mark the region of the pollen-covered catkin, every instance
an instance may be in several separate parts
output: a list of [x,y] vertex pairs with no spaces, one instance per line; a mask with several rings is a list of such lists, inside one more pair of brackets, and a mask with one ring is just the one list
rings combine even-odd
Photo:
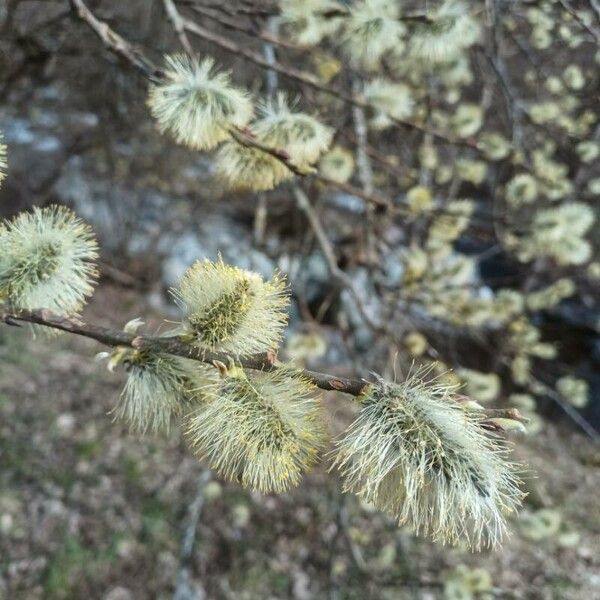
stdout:
[[314,46],[321,42],[324,37],[333,34],[339,27],[341,21],[339,17],[331,16],[326,13],[338,12],[344,7],[334,0],[280,0],[279,4],[281,20],[291,35],[292,39],[298,44]]
[[421,22],[417,24],[409,41],[410,53],[412,57],[428,63],[447,63],[457,59],[464,50],[475,43],[479,36],[479,26],[470,14],[468,6],[458,0],[447,0],[430,15],[430,21]]
[[118,403],[113,412],[116,417],[128,423],[132,430],[142,433],[163,431],[168,432],[173,418],[192,408],[196,402],[200,402],[202,398],[202,389],[214,381],[214,370],[195,361],[167,354],[142,351],[128,351],[122,360],[126,365],[128,373],[126,382]]
[[[260,118],[252,123],[252,131],[258,141],[268,147],[286,153],[294,166],[307,172],[327,149],[331,143],[333,131],[310,115],[292,110],[284,94],[280,92],[275,99],[264,102],[260,107]],[[233,142],[228,142],[219,149],[216,156],[216,173],[229,188],[256,191],[268,191],[294,176],[294,172],[281,161],[265,151]]]
[[412,97],[410,88],[406,84],[398,83],[381,78],[375,78],[365,86],[363,93],[366,101],[375,109],[376,113],[370,123],[374,129],[384,129],[393,124],[392,119],[406,119],[412,114],[414,107],[414,100]]
[[238,367],[232,367],[216,385],[204,390],[205,400],[188,418],[187,437],[199,456],[207,460],[210,467],[226,478],[263,493],[280,493],[299,483],[304,472],[316,462],[325,437],[319,401],[312,394],[315,387],[297,371],[282,368],[271,372],[256,372],[250,376]]
[[324,154],[319,163],[318,168],[320,174],[336,182],[345,183],[352,177],[355,169],[355,163],[353,153],[346,149],[340,146],[334,146],[331,150]]
[[334,464],[342,473],[345,490],[355,492],[364,500],[406,524],[440,542],[454,544],[461,542],[476,550],[499,543],[506,529],[505,515],[516,509],[522,498],[516,466],[507,461],[505,447],[501,441],[486,434],[481,425],[479,412],[465,411],[453,398],[453,388],[441,383],[423,381],[423,373],[417,373],[401,383],[392,383],[380,380],[363,394],[361,412],[339,442]]
[[377,69],[385,53],[394,49],[398,50],[402,45],[402,37],[405,31],[405,27],[399,19],[399,4],[394,0],[360,0],[351,6],[347,16],[342,21],[343,25],[341,33],[342,48],[353,67],[371,71]]
[[244,146],[236,142],[226,142],[218,151],[215,158],[215,166],[218,177],[229,188],[235,190],[247,190],[257,192],[271,190],[284,181],[292,178],[294,174],[286,165],[266,152],[255,148]]
[[0,296],[17,309],[47,309],[56,314],[65,316],[74,315],[83,307],[86,298],[92,294],[97,274],[94,262],[98,255],[97,243],[90,227],[74,215],[69,209],[59,206],[52,206],[45,208],[34,208],[32,212],[20,214],[0,228]]
[[230,138],[230,127],[245,127],[253,116],[253,107],[248,93],[231,85],[230,74],[215,72],[213,58],[198,59],[184,55],[166,56],[167,66],[164,73],[164,81],[151,86],[148,98],[148,105],[152,114],[157,120],[160,131],[170,133],[177,142],[194,149],[209,150]]
[[529,233],[515,243],[518,257],[525,262],[538,257],[548,256],[552,258],[560,265],[580,265],[588,261],[592,255],[592,247],[589,241],[584,237],[595,222],[596,215],[590,206],[582,202],[573,201],[565,203],[557,207],[540,210],[535,214]]
[[310,115],[295,111],[291,108],[284,93],[279,93],[275,99],[263,103],[260,107],[260,117],[253,125],[253,130],[261,141],[272,147],[284,149],[289,155],[292,162],[299,167],[311,165],[326,151],[332,140],[333,130],[326,126]]
[[191,266],[184,275],[178,290],[173,291],[176,300],[185,312],[184,328],[196,346],[204,350],[229,352],[238,355],[244,355],[274,350],[279,346],[282,332],[287,322],[286,309],[289,303],[285,282],[277,274],[269,281],[264,281],[260,275],[223,263],[220,259],[215,262],[204,260],[198,261]]

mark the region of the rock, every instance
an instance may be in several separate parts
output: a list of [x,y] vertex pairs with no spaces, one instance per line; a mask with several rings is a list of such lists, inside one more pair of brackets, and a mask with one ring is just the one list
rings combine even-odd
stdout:
[[328,204],[343,211],[347,211],[359,215],[365,214],[366,212],[365,202],[361,197],[346,193],[332,193],[327,196],[327,200]]
[[283,268],[288,272],[294,273],[293,278],[294,283],[302,292],[306,300],[310,303],[317,301],[325,296],[331,285],[331,278],[328,266],[324,257],[320,251],[314,251],[298,263],[296,269],[293,268],[295,261],[291,261],[287,270]]
[[110,591],[104,596],[104,600],[133,600],[133,595],[128,589],[124,587],[119,586],[114,588]]
[[199,229],[189,229],[179,233],[170,232],[162,236],[157,247],[159,253],[163,256],[162,269],[163,284],[167,287],[176,286],[186,269],[196,260],[205,258],[216,260],[220,255],[226,263],[257,272],[267,279],[271,278],[275,270],[275,264],[266,254],[252,247],[252,240],[249,232],[227,216],[221,215],[208,215],[201,223]]

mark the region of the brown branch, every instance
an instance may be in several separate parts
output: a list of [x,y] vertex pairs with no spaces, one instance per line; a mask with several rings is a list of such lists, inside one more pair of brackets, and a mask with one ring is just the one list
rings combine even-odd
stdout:
[[[53,315],[48,309],[35,310],[7,311],[0,313],[0,322],[19,327],[21,321],[70,333],[91,339],[110,347],[123,346],[151,352],[171,354],[209,364],[221,363],[228,364],[233,357],[225,353],[203,351],[188,344],[179,337],[165,337],[133,334],[120,330],[88,324],[78,318],[70,318]],[[363,379],[353,379],[304,369],[300,371],[317,387],[326,391],[336,391],[358,397],[370,383]],[[262,371],[272,371],[283,367],[276,364],[271,353],[248,356],[236,359],[243,368]],[[525,418],[514,408],[507,409],[485,409],[484,413],[487,418],[506,418],[526,422]]]
[[[26,322],[51,328],[92,339],[110,347],[123,346],[152,352],[172,354],[210,364],[217,362],[228,364],[232,356],[224,353],[204,351],[194,347],[177,337],[164,337],[132,334],[124,331],[88,324],[77,318],[67,318],[54,315],[43,309],[41,310],[12,312],[0,314],[0,320],[9,325],[18,325],[18,322]],[[328,391],[340,391],[357,397],[368,382],[364,380],[345,378],[304,369],[303,374],[321,389]],[[238,363],[246,369],[269,371],[280,368],[273,360],[273,356],[266,354],[260,354],[240,358]]]
[[232,17],[237,17],[242,16],[256,18],[267,18],[279,14],[275,2],[271,7],[263,0],[259,0],[260,6],[252,3],[238,0],[237,2],[209,2],[205,0],[178,0],[179,4],[193,7],[199,5],[215,10]]
[[192,55],[193,49],[186,33],[182,18],[178,11],[176,6],[173,0],[163,0],[163,4],[167,17],[171,23],[179,39],[182,46],[187,53]]
[[94,15],[87,7],[82,0],[69,0],[72,9],[77,15],[82,20],[93,30],[103,43],[107,49],[115,53],[131,64],[146,77],[152,81],[156,81],[162,79],[162,72],[149,60],[145,56],[142,51],[134,46],[119,35],[104,22],[97,19]]
[[288,49],[303,52],[312,50],[312,47],[296,44],[269,32],[243,26],[239,24],[239,19],[234,19],[227,17],[223,17],[211,11],[214,10],[197,4],[192,4],[191,10],[202,16],[218,23],[225,28],[235,31],[240,32],[252,37],[257,38],[267,43],[282,47]]

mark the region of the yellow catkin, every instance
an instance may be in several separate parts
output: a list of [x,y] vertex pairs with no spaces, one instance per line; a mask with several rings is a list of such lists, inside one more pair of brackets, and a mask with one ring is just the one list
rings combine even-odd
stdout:
[[94,262],[98,255],[97,243],[90,227],[79,219],[67,208],[60,206],[52,206],[44,208],[34,208],[32,212],[20,214],[12,220],[5,223],[0,232],[0,295],[7,299],[15,308],[30,309],[47,309],[59,315],[73,315],[79,311],[93,291],[97,274]]
[[363,500],[388,513],[404,524],[443,543],[456,544],[462,541],[475,550],[499,543],[506,529],[505,514],[516,509],[522,498],[516,466],[506,460],[506,448],[498,439],[488,436],[480,425],[481,415],[476,411],[465,411],[453,398],[453,388],[437,382],[424,382],[422,373],[417,373],[401,383],[392,383],[381,380],[365,392],[360,413],[338,444],[334,465],[341,471],[345,490],[357,493]]
[[151,86],[148,97],[148,105],[161,131],[169,133],[177,142],[194,149],[209,150],[230,138],[230,127],[245,127],[253,116],[253,107],[248,92],[232,86],[229,74],[215,71],[213,58],[206,58],[201,61],[185,55],[166,56],[166,67],[164,73],[164,81]]
[[173,418],[183,414],[202,400],[202,390],[216,379],[213,369],[198,362],[167,354],[142,351],[128,351],[120,359],[126,364],[128,373],[126,383],[113,413],[115,417],[128,423],[132,430],[140,433],[151,432],[169,431]]
[[187,437],[199,456],[223,477],[264,493],[274,492],[280,493],[299,483],[304,472],[315,463],[325,438],[325,434],[319,400],[313,396],[314,386],[296,371],[285,369],[247,374],[240,368],[229,368],[225,377],[205,393],[207,400],[188,418]]
[[282,331],[287,322],[287,309],[289,302],[285,281],[276,274],[270,281],[264,281],[260,275],[217,261],[201,260],[193,264],[184,275],[178,289],[172,292],[185,313],[184,328],[192,338],[194,344],[205,350],[230,352],[239,355],[258,353],[276,349],[280,343]]

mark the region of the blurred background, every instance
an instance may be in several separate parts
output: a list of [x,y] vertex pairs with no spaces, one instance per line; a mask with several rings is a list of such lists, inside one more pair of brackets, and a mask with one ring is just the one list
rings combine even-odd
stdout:
[[[148,83],[134,69],[110,52],[63,0],[0,0],[0,127],[9,151],[9,174],[0,191],[0,215],[5,219],[34,205],[65,204],[93,225],[102,248],[100,285],[84,314],[88,322],[117,327],[140,316],[150,332],[179,314],[167,294],[194,259],[218,257],[269,277],[277,268],[287,275],[294,296],[283,356],[305,365],[342,375],[367,376],[373,371],[399,378],[412,362],[440,361],[475,400],[497,406],[517,406],[530,420],[529,434],[514,438],[516,456],[531,466],[525,510],[510,521],[512,534],[501,550],[478,553],[431,544],[340,491],[337,475],[327,473],[327,459],[299,487],[281,496],[263,496],[217,479],[190,454],[177,430],[170,437],[135,436],[109,415],[124,381],[124,373],[112,374],[92,358],[102,347],[66,336],[50,340],[8,327],[0,328],[0,598],[13,599],[276,599],[600,598],[600,526],[598,429],[600,420],[600,337],[598,227],[586,235],[593,250],[585,264],[566,264],[546,256],[523,258],[510,235],[518,224],[535,223],[536,210],[582,200],[597,213],[600,177],[594,146],[598,141],[600,11],[596,2],[485,2],[467,8],[482,25],[479,40],[466,50],[467,73],[448,78],[449,66],[406,73],[393,56],[383,60],[375,75],[405,82],[416,106],[406,119],[463,139],[457,145],[410,127],[388,128],[367,111],[369,147],[361,143],[354,107],[285,75],[276,84],[298,96],[301,107],[336,129],[335,143],[355,158],[349,181],[364,190],[370,186],[409,210],[402,219],[383,219],[358,195],[314,182],[301,182],[331,243],[338,268],[352,281],[352,291],[336,276],[288,185],[260,195],[230,191],[215,177],[213,156],[180,147],[158,132],[146,106]],[[189,2],[177,3],[183,16],[251,51],[313,74],[323,85],[352,92],[357,81],[372,80],[326,37],[311,45],[301,38],[303,23],[280,24],[275,2]],[[160,65],[164,54],[182,49],[162,0],[89,1],[88,8]],[[423,207],[469,197],[475,210],[451,241],[453,256],[468,257],[468,277],[456,273],[445,255],[428,264],[433,280],[408,297],[409,249],[421,248],[440,214]],[[260,67],[199,37],[192,37],[193,50],[232,71],[234,82],[258,95],[273,85]],[[566,277],[576,285],[568,297],[511,312],[492,322],[508,289],[526,298]],[[531,351],[527,377],[517,377],[515,360],[523,355],[514,323],[535,329],[534,342],[555,347],[549,360]],[[511,148],[499,159],[477,156],[470,146],[478,130],[498,132]],[[331,434],[342,432],[355,411],[348,399],[333,394],[325,396]],[[545,198],[519,202],[514,176],[532,169]],[[569,376],[585,382],[585,399],[575,401],[556,381]],[[480,107],[486,118],[471,134],[473,115],[460,105]],[[256,33],[272,30],[281,27],[275,47]],[[371,328],[365,313],[390,325],[385,333]],[[370,182],[359,170],[366,154],[372,169]],[[425,9],[418,3],[406,4],[417,15]],[[585,82],[573,83],[575,65]],[[356,305],[356,288],[365,305]]]

